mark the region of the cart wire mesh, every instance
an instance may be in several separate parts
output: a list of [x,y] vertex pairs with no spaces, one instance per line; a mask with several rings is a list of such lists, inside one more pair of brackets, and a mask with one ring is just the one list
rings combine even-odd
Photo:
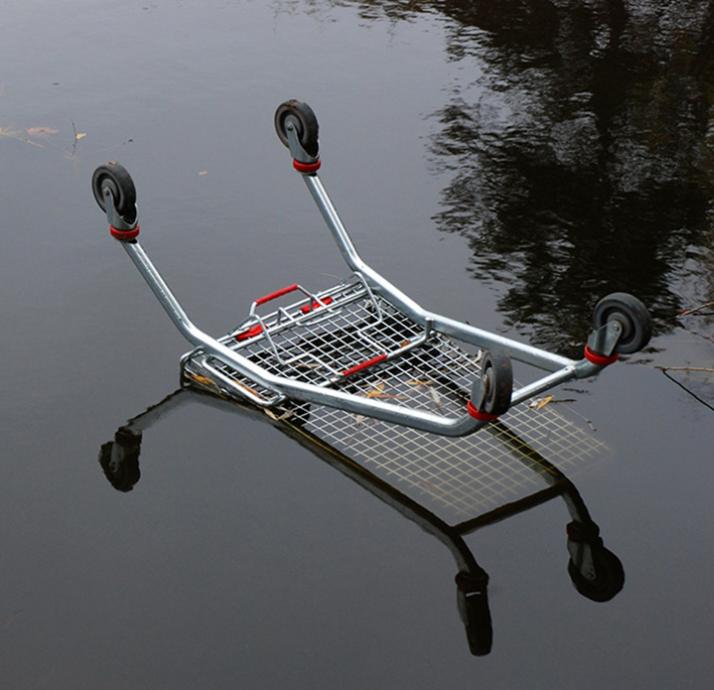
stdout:
[[[576,467],[606,453],[606,445],[596,438],[587,422],[571,412],[567,418],[551,404],[542,405],[537,401],[512,407],[502,420],[465,437],[451,438],[320,405],[293,402],[247,378],[220,360],[198,352],[185,361],[186,370],[194,382],[233,396],[236,383],[243,394],[264,407],[279,406],[267,412],[274,418],[300,425],[323,442],[356,461],[415,500],[425,504],[448,521],[462,521],[542,489],[550,482],[548,462],[571,474]],[[220,341],[274,374],[317,385],[335,387],[348,393],[455,418],[464,414],[472,383],[480,374],[481,351],[420,326],[385,300],[371,293],[359,278],[318,294],[319,305],[310,297],[258,319],[247,320]],[[386,352],[393,354],[386,359],[362,370],[354,366]]]
[[509,412],[502,423],[490,424],[467,437],[453,438],[432,434],[331,408],[304,404],[284,411],[267,411],[275,418],[283,418],[300,425],[323,442],[363,466],[449,523],[464,521],[541,490],[559,478],[560,471],[572,476],[577,469],[608,454],[607,445],[594,436],[585,419],[568,410],[568,418],[550,406],[542,408],[522,406]]

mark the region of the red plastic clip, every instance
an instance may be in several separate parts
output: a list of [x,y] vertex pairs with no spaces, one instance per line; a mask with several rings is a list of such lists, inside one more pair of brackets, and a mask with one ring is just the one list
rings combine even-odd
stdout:
[[495,415],[481,411],[476,408],[470,400],[467,404],[467,410],[470,416],[478,420],[488,422],[497,420],[499,415]]
[[138,225],[134,228],[130,230],[120,230],[111,225],[110,225],[109,229],[111,235],[115,238],[119,240],[124,241],[130,240],[135,238],[139,235],[140,231],[140,226]]
[[313,310],[313,309],[317,309],[325,305],[329,305],[334,301],[332,297],[328,296],[321,298],[321,302],[315,301],[310,304],[303,305],[300,310],[303,314],[307,314]]
[[263,328],[261,324],[257,324],[242,332],[235,335],[236,340],[241,341],[254,337],[261,334],[263,332]]
[[598,366],[602,366],[603,367],[613,363],[619,359],[619,355],[615,352],[613,355],[607,356],[599,354],[593,351],[586,345],[584,349],[584,357],[590,362]]
[[318,160],[312,163],[304,163],[293,159],[293,168],[299,172],[309,174],[317,172],[321,166],[321,162],[318,158]]

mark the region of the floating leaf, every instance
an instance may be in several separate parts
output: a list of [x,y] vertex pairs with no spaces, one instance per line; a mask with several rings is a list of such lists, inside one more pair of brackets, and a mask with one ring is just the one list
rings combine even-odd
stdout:
[[198,172],[198,176],[204,176],[208,175],[208,171],[206,170],[202,170]]
[[32,127],[25,130],[29,136],[47,136],[57,134],[59,130],[49,127]]
[[76,132],[75,135],[75,141],[79,141],[86,137],[88,133],[84,132]]
[[528,407],[532,409],[540,410],[544,408],[549,405],[555,404],[568,403],[574,403],[578,401],[573,398],[559,399],[555,399],[552,395],[548,395],[543,398],[536,399],[529,403]]
[[31,140],[25,131],[12,129],[4,127],[0,127],[0,137],[10,138],[39,148],[44,148],[43,144]]
[[553,395],[547,395],[545,397],[533,400],[529,405],[529,408],[539,410],[543,409],[545,407],[553,401]]

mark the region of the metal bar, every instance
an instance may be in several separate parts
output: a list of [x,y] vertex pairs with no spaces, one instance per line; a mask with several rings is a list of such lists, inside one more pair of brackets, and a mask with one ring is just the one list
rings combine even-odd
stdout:
[[299,289],[299,286],[296,284],[292,284],[287,286],[255,300],[255,305],[261,305],[295,291]]
[[495,334],[425,310],[413,300],[365,263],[358,253],[349,235],[317,174],[302,176],[308,188],[336,242],[344,259],[351,269],[363,274],[373,288],[423,326],[430,319],[435,330],[481,347],[502,349],[515,359],[549,371],[576,364],[574,360]]
[[526,400],[559,384],[572,379],[576,377],[576,370],[574,366],[567,366],[562,369],[513,391],[511,401],[511,405],[513,406]]
[[[425,411],[411,409],[374,399],[353,395],[336,390],[275,375],[203,332],[193,324],[171,291],[138,242],[121,242],[124,248],[180,332],[192,343],[262,386],[284,396],[346,410],[356,414],[374,417],[390,422],[446,436],[461,436],[472,432],[485,424],[465,413],[459,417],[448,418]],[[574,366],[569,365],[516,391],[511,401],[514,405],[575,376],[576,370]],[[428,312],[424,322],[425,326],[434,320]]]
[[187,340],[266,388],[299,400],[320,404],[430,432],[450,436],[461,436],[473,432],[485,423],[466,414],[456,418],[445,418],[420,410],[412,410],[378,400],[359,397],[331,389],[272,375],[259,366],[220,343],[193,324],[138,242],[121,242],[123,247],[175,325]]

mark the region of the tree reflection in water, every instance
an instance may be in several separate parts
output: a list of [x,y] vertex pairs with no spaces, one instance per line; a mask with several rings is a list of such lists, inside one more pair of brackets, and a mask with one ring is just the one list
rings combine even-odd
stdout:
[[437,165],[450,176],[436,221],[440,230],[465,235],[474,254],[471,269],[476,277],[504,284],[499,306],[511,323],[543,344],[575,353],[588,329],[592,306],[602,295],[617,290],[635,293],[652,309],[657,331],[673,326],[683,300],[712,299],[711,225],[714,178],[714,3],[697,0],[476,0],[407,2],[373,0],[335,4],[358,6],[361,17],[403,20],[421,13],[438,13],[446,18],[448,56],[473,67],[450,92],[449,101],[435,116],[439,123],[430,150]]

